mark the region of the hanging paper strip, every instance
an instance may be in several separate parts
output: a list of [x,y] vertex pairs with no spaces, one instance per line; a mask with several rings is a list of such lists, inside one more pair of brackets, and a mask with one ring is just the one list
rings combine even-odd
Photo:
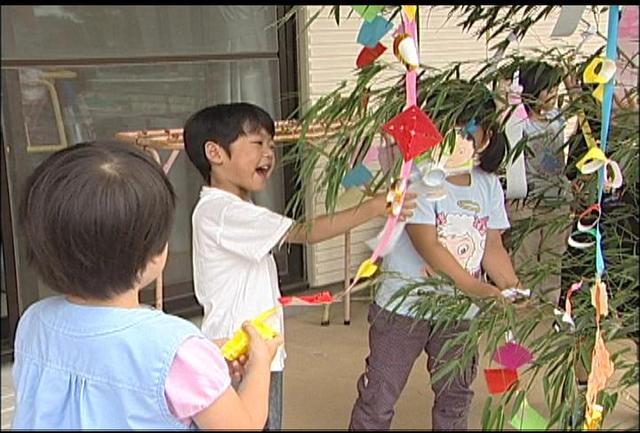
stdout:
[[[399,219],[399,212],[392,211],[388,217],[382,232],[380,241],[372,253],[372,255],[361,264],[352,284],[339,296],[344,296],[352,290],[361,278],[365,278],[374,275],[378,268],[376,261],[380,258],[382,253],[391,239]],[[402,206],[406,189],[406,183],[410,176],[413,160],[406,155],[414,154],[417,155],[417,151],[420,147],[425,145],[424,130],[422,135],[413,143],[411,139],[404,141],[405,149],[409,152],[403,152],[404,157],[399,180],[397,185],[401,192],[400,196],[397,200],[394,198],[391,209],[396,211],[398,206]],[[417,78],[416,69],[407,71],[405,80],[406,86],[406,105],[405,110],[416,106],[417,99],[416,88]],[[404,31],[415,41],[417,41],[417,34],[416,21],[409,18],[404,10],[402,16]],[[414,110],[415,117],[409,121],[410,125],[414,119],[412,126],[419,130],[421,126],[417,125],[415,121],[420,115]],[[420,134],[415,130],[413,135]],[[411,136],[411,130],[407,131]],[[416,52],[418,52],[416,45]]]
[[331,303],[334,301],[333,297],[329,291],[323,291],[313,295],[303,296],[284,296],[279,298],[278,301],[284,306],[298,306],[321,305]]

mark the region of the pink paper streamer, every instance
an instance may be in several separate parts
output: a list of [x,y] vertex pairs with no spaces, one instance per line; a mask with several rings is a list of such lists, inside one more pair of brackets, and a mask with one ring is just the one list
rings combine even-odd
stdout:
[[533,357],[529,350],[517,343],[513,342],[509,342],[496,350],[493,359],[508,369],[516,370],[523,365],[531,361]]

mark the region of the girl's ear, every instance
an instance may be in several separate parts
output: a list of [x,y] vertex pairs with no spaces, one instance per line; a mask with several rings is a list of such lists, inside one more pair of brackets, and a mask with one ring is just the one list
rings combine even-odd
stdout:
[[225,150],[221,146],[216,143],[212,141],[207,141],[204,146],[205,154],[208,161],[212,164],[219,165],[223,163],[229,159]]

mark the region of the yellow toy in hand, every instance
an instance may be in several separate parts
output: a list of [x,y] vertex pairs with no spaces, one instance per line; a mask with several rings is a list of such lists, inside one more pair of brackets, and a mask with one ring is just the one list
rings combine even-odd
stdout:
[[[233,337],[224,344],[221,349],[223,355],[227,360],[232,361],[237,360],[241,355],[246,354],[249,348],[249,336],[242,328],[235,333]],[[278,335],[278,332],[274,330],[264,322],[277,311],[275,307],[262,313],[250,321],[250,322],[258,332],[264,339],[271,339]]]

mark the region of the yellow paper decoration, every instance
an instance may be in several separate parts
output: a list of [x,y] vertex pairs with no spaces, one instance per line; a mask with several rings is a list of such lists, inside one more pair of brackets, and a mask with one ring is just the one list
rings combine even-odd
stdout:
[[412,6],[402,5],[402,9],[405,13],[410,22],[414,21],[415,16],[417,11],[417,6]]
[[584,430],[595,430],[599,429],[602,419],[602,415],[603,407],[599,405],[595,404],[590,412],[588,410],[585,416]]
[[608,316],[608,295],[606,289],[606,284],[598,278],[595,283],[592,289],[591,294],[591,301],[596,310],[596,316],[598,320],[600,316]]
[[[583,73],[583,81],[588,84],[599,84],[592,94],[601,104],[602,102],[604,91],[604,84],[610,81],[614,77],[616,70],[616,65],[614,61],[610,59],[602,57],[597,57],[592,60]],[[595,71],[598,66],[601,66],[600,70],[597,74]]]
[[593,136],[590,126],[583,111],[580,111],[578,115],[578,120],[580,124],[583,135],[587,144],[588,148],[598,147],[596,141]]
[[601,168],[608,160],[601,148],[597,147],[591,147],[587,152],[575,165],[582,174],[589,174],[594,172]]
[[378,266],[369,259],[366,259],[360,266],[358,270],[355,278],[357,279],[370,277],[371,276],[377,271],[378,267]]

